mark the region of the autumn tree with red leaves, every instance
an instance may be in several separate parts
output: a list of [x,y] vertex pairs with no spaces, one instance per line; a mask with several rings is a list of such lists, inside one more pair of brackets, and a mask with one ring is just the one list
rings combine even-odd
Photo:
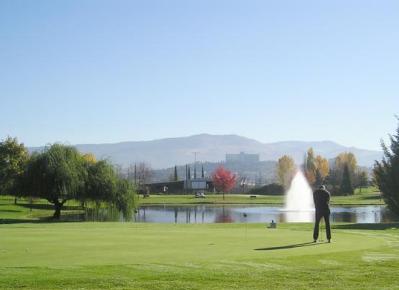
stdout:
[[234,186],[236,182],[236,175],[234,175],[231,171],[227,170],[222,166],[221,166],[216,169],[212,175],[212,179],[214,186],[218,192],[222,192],[223,194],[223,201],[225,198],[225,193],[231,190]]

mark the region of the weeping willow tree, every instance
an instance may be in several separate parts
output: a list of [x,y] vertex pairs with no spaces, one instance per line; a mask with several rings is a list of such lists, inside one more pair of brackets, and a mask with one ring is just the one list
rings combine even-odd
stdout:
[[135,193],[131,184],[127,181],[119,178],[112,165],[103,160],[101,161],[89,160],[83,156],[73,147],[60,144],[55,144],[42,151],[44,152],[34,154],[28,164],[21,181],[24,195],[34,197],[44,198],[54,205],[54,218],[59,220],[64,203],[70,200],[77,200],[82,202],[89,201],[93,201],[97,203],[104,202],[114,205],[126,215],[134,205],[134,199]]
[[54,213],[53,218],[60,219],[61,210],[67,201],[73,199],[78,199],[79,195],[83,190],[87,179],[87,172],[84,159],[75,148],[59,144],[55,144],[40,153],[33,154],[27,166],[23,179],[23,184],[24,194],[28,196],[35,197],[44,198],[54,205]]
[[396,131],[396,135],[390,136],[390,144],[389,148],[384,142],[382,142],[382,147],[384,154],[382,161],[376,161],[374,168],[374,176],[375,182],[379,188],[382,194],[382,196],[389,209],[398,214],[399,214],[399,126]]
[[132,183],[125,179],[119,178],[113,166],[104,160],[89,164],[88,169],[88,176],[84,192],[80,195],[82,199],[96,202],[98,208],[100,203],[101,202],[105,202],[110,205],[115,206],[117,210],[122,212],[125,217],[129,215],[135,204],[135,191]]

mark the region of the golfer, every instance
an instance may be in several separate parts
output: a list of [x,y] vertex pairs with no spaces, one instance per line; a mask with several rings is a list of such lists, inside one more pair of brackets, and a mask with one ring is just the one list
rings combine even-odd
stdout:
[[313,237],[314,242],[316,242],[318,238],[319,234],[319,226],[321,218],[324,218],[326,229],[326,234],[328,242],[330,243],[331,238],[330,221],[329,222],[330,212],[329,204],[330,198],[330,193],[325,189],[327,188],[323,185],[322,185],[313,193],[313,197],[315,206],[315,221]]

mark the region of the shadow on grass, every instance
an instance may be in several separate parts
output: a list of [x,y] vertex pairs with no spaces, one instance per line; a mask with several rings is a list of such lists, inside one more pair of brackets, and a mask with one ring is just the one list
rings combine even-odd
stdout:
[[[50,204],[17,204],[20,206],[31,209],[44,210],[54,210],[54,205]],[[82,209],[81,206],[75,205],[77,206],[65,206],[65,204],[62,208],[62,210],[78,210]]]
[[353,224],[349,224],[335,225],[332,226],[333,229],[352,229],[371,230],[382,230],[391,229],[393,228],[398,229],[399,227],[399,223],[397,222],[395,223],[377,223],[373,224],[369,223]]
[[59,220],[55,219],[51,216],[40,217],[36,218],[21,218],[17,219],[9,218],[0,218],[0,224],[18,224],[29,223],[33,224],[48,223],[66,223],[83,222],[87,220],[84,218],[84,214],[76,213],[64,213]]
[[23,212],[20,210],[14,210],[10,209],[8,210],[4,210],[0,209],[0,213],[10,213]]
[[0,225],[3,224],[22,224],[27,223],[32,224],[51,223],[78,223],[86,221],[84,220],[74,220],[64,219],[56,220],[51,217],[45,217],[47,218],[33,219],[0,219]]
[[278,250],[289,249],[303,247],[310,246],[314,246],[322,244],[323,243],[307,242],[308,243],[291,244],[292,245],[278,246],[275,247],[259,248],[253,250],[260,251],[267,251]]
[[7,219],[0,219],[0,224],[14,224],[31,223],[41,223],[58,222],[50,218],[34,219],[11,219],[5,218]]
[[363,196],[362,199],[365,200],[381,200],[381,202],[384,201],[380,198],[382,197],[378,195],[373,195],[369,196]]

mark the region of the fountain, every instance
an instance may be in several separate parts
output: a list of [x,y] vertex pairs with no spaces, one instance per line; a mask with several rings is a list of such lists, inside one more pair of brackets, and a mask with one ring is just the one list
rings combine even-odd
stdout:
[[285,214],[285,218],[287,222],[312,222],[314,219],[314,210],[313,195],[312,190],[307,181],[303,173],[299,169],[293,179],[291,185],[289,189],[286,193],[285,200],[285,207],[283,210]]

